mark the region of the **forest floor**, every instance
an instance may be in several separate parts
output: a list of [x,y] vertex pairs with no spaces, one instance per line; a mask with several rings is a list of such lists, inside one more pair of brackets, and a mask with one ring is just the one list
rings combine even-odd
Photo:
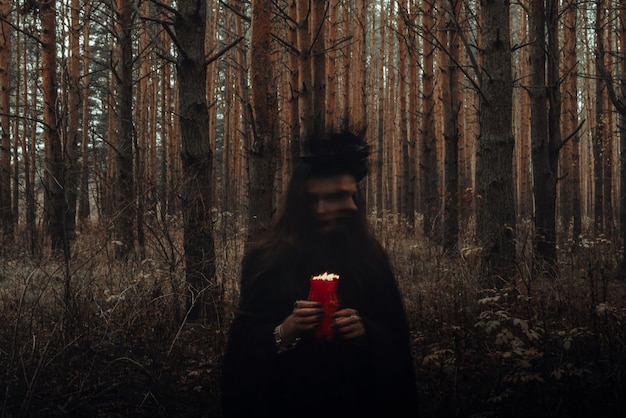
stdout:
[[[0,417],[220,417],[219,392],[220,360],[237,293],[242,231],[233,221],[222,219],[216,223],[217,272],[224,290],[222,322],[189,321],[184,314],[181,239],[167,240],[168,231],[153,231],[144,260],[123,262],[115,261],[110,241],[94,238],[103,234],[82,234],[69,259],[61,260],[50,255],[36,260],[17,251],[4,251],[0,261]],[[410,322],[422,417],[626,417],[626,280],[616,276],[620,248],[605,239],[586,239],[578,247],[560,248],[558,275],[543,271],[521,251],[518,274],[492,287],[481,282],[477,256],[471,247],[463,248],[458,257],[444,257],[438,249],[395,219],[375,220],[375,230],[392,258]]]

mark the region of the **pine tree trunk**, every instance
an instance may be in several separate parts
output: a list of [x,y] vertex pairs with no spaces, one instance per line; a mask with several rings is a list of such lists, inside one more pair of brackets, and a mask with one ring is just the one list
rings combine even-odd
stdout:
[[[171,121],[172,98],[171,89],[171,67],[169,63],[162,67],[160,74],[160,94],[162,102],[162,110],[160,116],[160,122],[162,138],[159,150],[160,152],[160,164],[158,168],[158,197],[159,213],[164,217],[168,212],[170,204],[169,199],[170,188],[173,188],[169,181],[168,172],[168,168],[172,163],[169,158],[168,150],[173,140]],[[169,46],[169,39],[162,39],[162,43]]]
[[400,193],[401,205],[401,212],[410,226],[414,225],[414,208],[413,204],[414,198],[413,190],[411,186],[411,170],[412,166],[411,161],[409,143],[409,120],[408,95],[409,67],[407,63],[408,53],[408,46],[406,40],[408,36],[407,22],[403,14],[405,10],[398,10],[399,16],[398,23],[400,32],[402,35],[399,39],[398,51],[399,57],[399,75],[398,80],[399,86],[398,90],[399,100],[399,121],[400,125],[399,134],[399,141],[401,142],[402,170],[401,189]]
[[548,144],[547,148],[548,158],[548,176],[546,182],[548,200],[546,204],[547,209],[544,229],[546,233],[545,248],[541,253],[545,261],[549,263],[549,274],[554,275],[557,271],[557,182],[559,155],[562,146],[561,125],[561,97],[560,52],[561,46],[559,40],[559,0],[548,0],[546,12],[548,45],[547,46],[547,94],[549,107],[548,112]]
[[[443,136],[444,140],[444,175],[445,189],[443,227],[443,245],[444,251],[451,253],[458,249],[459,229],[459,211],[458,160],[459,132],[458,121],[460,105],[459,97],[460,77],[458,65],[460,61],[460,49],[459,38],[456,28],[456,24],[459,20],[459,10],[450,9],[446,10],[446,4],[450,3],[446,0],[441,2],[444,15],[440,17],[443,31],[439,31],[444,39],[443,46],[449,52],[450,56],[444,53],[441,59],[440,67],[442,71],[441,83],[442,89]],[[456,8],[460,7],[461,2],[456,2]]]
[[[533,215],[533,191],[531,173],[531,150],[529,126],[530,116],[530,98],[526,91],[522,89],[514,90],[515,98],[513,105],[515,114],[520,116],[515,118],[521,122],[517,124],[516,138],[517,144],[515,155],[515,168],[514,166],[516,189],[517,217],[524,219],[531,219]],[[527,12],[521,8],[523,6],[518,6],[516,11],[520,16],[517,29],[517,39],[526,39],[528,36]],[[520,48],[518,60],[521,74],[528,74],[532,71],[529,69],[528,48]]]
[[[289,81],[289,89],[288,102],[286,106],[286,119],[288,126],[289,138],[288,159],[289,165],[288,169],[290,172],[301,154],[301,132],[299,102],[300,76],[299,61],[301,57],[293,51],[288,51]],[[298,45],[298,30],[297,25],[291,23],[288,28],[288,33],[287,35],[291,45]],[[297,0],[292,0],[289,5],[288,14],[297,23]]]
[[182,196],[186,279],[189,289],[187,304],[190,319],[198,319],[203,315],[213,323],[221,319],[222,299],[222,284],[217,282],[215,270],[215,252],[211,216],[211,210],[213,203],[211,192],[213,181],[212,175],[213,153],[210,145],[208,127],[208,115],[206,97],[206,66],[205,62],[206,0],[186,0],[178,3],[178,13],[174,27],[180,49],[177,65],[179,104],[179,118],[182,142],[181,154],[182,158],[183,180]]
[[14,224],[12,207],[11,202],[11,158],[10,125],[9,93],[10,89],[9,80],[9,71],[11,63],[11,35],[12,31],[10,27],[9,0],[0,0],[0,14],[3,18],[0,21],[0,226],[4,239],[11,240],[14,232]]
[[[410,204],[413,209],[414,215],[418,208],[418,199],[417,186],[418,182],[417,145],[419,141],[419,110],[421,106],[420,94],[421,80],[421,73],[419,57],[420,41],[421,38],[411,30],[409,34],[409,41],[411,46],[409,50],[409,102],[408,106],[409,112],[409,125],[410,129],[409,136],[410,168],[409,186],[412,200]],[[411,22],[417,21],[418,17],[418,9],[414,2],[410,0],[409,5],[409,12],[407,19]]]
[[367,118],[367,72],[365,60],[366,60],[367,30],[367,7],[368,3],[364,0],[355,0],[352,4],[352,6],[348,24],[354,40],[351,45],[346,71],[349,72],[350,81],[349,86],[349,102],[347,107],[347,113],[343,118],[343,128],[352,129],[360,129],[366,124]]
[[67,128],[65,142],[66,177],[65,184],[66,188],[67,212],[65,216],[65,222],[68,239],[74,241],[76,233],[76,217],[78,193],[78,188],[80,180],[80,169],[78,161],[79,115],[81,110],[80,67],[81,54],[80,45],[81,22],[79,16],[80,9],[78,0],[71,0],[70,9],[70,18],[71,24],[69,36],[70,55],[69,59],[68,74]]
[[[423,230],[424,236],[433,238],[436,230],[434,223],[437,218],[438,204],[439,200],[437,193],[439,182],[437,168],[437,148],[434,128],[435,124],[434,115],[435,102],[434,63],[434,39],[429,39],[424,42],[423,87],[423,109],[421,138],[420,175],[421,183],[420,192],[421,210],[423,217]],[[434,6],[425,1],[423,5],[423,24],[430,37],[434,32]]]
[[[250,100],[250,89],[245,70],[249,68],[248,56],[247,51],[242,48],[238,48],[236,54],[238,64],[241,69],[241,73],[238,78],[239,82],[239,89],[238,93],[242,99],[239,106],[240,111],[240,115],[244,115],[241,120],[236,141],[236,146],[233,151],[233,158],[235,186],[234,200],[233,204],[238,209],[246,199],[247,189],[247,182],[244,183],[244,164],[245,158],[241,150],[244,143],[248,143],[252,134],[252,119],[249,108]],[[244,27],[242,19],[237,19],[236,30],[237,34],[244,34]],[[295,114],[297,118],[297,107]]]
[[[620,268],[620,277],[626,278],[626,244],[626,214],[626,112],[620,110],[618,120],[620,137],[619,146],[620,180],[619,201],[620,236],[622,243],[622,260]],[[626,6],[626,2],[622,0],[621,3],[622,7],[619,9],[618,16],[620,24],[619,37],[619,47],[621,51],[626,51]],[[622,86],[626,85],[626,59],[621,59],[619,65],[619,69],[621,84]],[[622,99],[622,103],[626,103],[626,92],[622,91],[621,95]]]
[[[42,246],[40,242],[36,216],[37,216],[37,200],[35,188],[36,180],[36,171],[37,155],[36,151],[38,147],[37,140],[37,131],[36,127],[38,103],[39,77],[37,77],[29,94],[28,89],[24,89],[24,104],[30,106],[31,110],[31,122],[24,121],[24,132],[30,130],[31,136],[23,141],[24,168],[26,203],[26,225],[28,233],[30,254],[38,259],[42,254]],[[28,68],[24,60],[23,67],[23,78],[27,79]],[[40,63],[39,54],[35,60],[36,68],[39,68]],[[30,93],[30,101],[28,98]],[[30,122],[30,126],[26,125]]]
[[312,8],[311,13],[311,23],[310,27],[312,62],[312,77],[313,128],[314,134],[320,135],[326,131],[326,31],[326,27],[325,18],[328,0],[318,0],[310,3]]
[[[80,175],[80,184],[78,200],[78,212],[79,228],[82,228],[90,215],[90,209],[89,194],[90,186],[89,182],[90,162],[90,146],[89,117],[89,104],[90,62],[91,58],[90,37],[91,22],[88,18],[84,23],[83,28],[83,37],[84,41],[82,55],[83,59],[82,80],[82,89],[83,93],[82,108],[81,156]],[[85,13],[89,14],[91,6],[87,5]]]
[[[593,128],[593,137],[592,141],[593,151],[594,183],[594,226],[596,234],[601,234],[606,232],[606,220],[604,217],[605,197],[603,194],[604,190],[605,168],[603,155],[606,151],[604,134],[605,130],[604,125],[605,121],[604,98],[604,94],[605,84],[596,79],[595,86],[595,125]],[[604,8],[602,2],[598,1],[597,5],[596,26],[596,42],[599,46],[604,43],[604,33],[605,29]]]
[[126,259],[134,253],[135,225],[136,208],[134,182],[133,145],[135,141],[135,130],[133,122],[133,54],[131,32],[133,9],[130,0],[117,0],[117,36],[119,52],[119,59],[116,69],[116,107],[117,111],[116,120],[117,128],[115,150],[115,174],[114,183],[115,223],[116,257],[120,259]]
[[300,128],[300,135],[303,140],[311,136],[314,128],[313,123],[314,108],[313,107],[313,98],[311,54],[310,34],[309,29],[310,22],[309,18],[311,10],[308,2],[296,1],[298,29],[297,30],[297,48],[299,55],[298,76],[299,74],[298,95],[298,101]]
[[560,175],[563,179],[560,183],[561,187],[559,199],[562,223],[565,228],[573,227],[571,237],[576,243],[579,241],[582,230],[581,217],[580,151],[580,137],[577,132],[579,123],[577,78],[578,68],[578,62],[576,54],[577,5],[575,0],[570,0],[564,10],[563,24],[564,28],[563,35],[564,52],[563,57],[564,61],[562,66],[566,72],[563,78],[563,122],[562,127],[565,138],[571,137],[565,145],[561,154]]
[[544,0],[532,0],[530,4],[529,24],[530,48],[529,56],[530,64],[530,85],[528,89],[530,96],[531,122],[531,149],[535,213],[535,248],[537,255],[547,261],[552,262],[556,260],[555,224],[555,214],[554,207],[556,196],[556,173],[552,171],[551,160],[551,141],[548,120],[548,101],[545,75],[546,71],[546,48],[545,37],[546,11],[544,5]]
[[254,133],[253,142],[248,154],[248,159],[250,180],[248,216],[248,242],[254,241],[258,236],[270,227],[274,210],[274,183],[279,149],[278,144],[278,107],[273,67],[271,23],[272,9],[272,0],[253,0],[251,50],[255,59],[251,61],[250,71],[251,75],[254,122]]
[[481,2],[481,35],[482,67],[480,83],[480,131],[477,150],[477,190],[479,201],[477,225],[477,233],[481,240],[482,251],[481,258],[484,280],[491,285],[500,285],[498,278],[510,278],[514,270],[515,256],[514,234],[515,230],[515,206],[512,173],[512,159],[514,140],[512,133],[512,94],[511,49],[509,35],[509,3],[504,1],[488,2]]
[[45,170],[44,181],[46,190],[44,208],[52,250],[60,250],[64,249],[65,239],[64,217],[66,211],[65,198],[63,153],[59,129],[57,102],[58,97],[56,69],[57,65],[56,52],[56,3],[54,0],[40,5],[40,15],[42,30],[41,40],[43,106],[44,128],[44,158]]
[[339,0],[330,0],[329,11],[329,16],[327,26],[328,39],[327,46],[326,74],[327,76],[326,101],[326,116],[325,120],[327,126],[330,131],[338,131],[340,124],[340,116],[341,114],[339,102],[339,81],[340,77],[339,70],[338,61],[340,57],[338,45],[339,39],[339,29],[340,25],[339,18]]

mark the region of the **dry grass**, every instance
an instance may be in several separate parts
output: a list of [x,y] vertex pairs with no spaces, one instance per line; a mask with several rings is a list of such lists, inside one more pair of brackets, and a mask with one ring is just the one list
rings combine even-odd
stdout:
[[[173,219],[149,229],[145,260],[118,263],[104,232],[95,229],[81,234],[69,260],[49,256],[37,261],[16,252],[6,254],[0,263],[0,417],[39,416],[109,416],[219,417],[219,363],[225,335],[236,301],[243,232],[237,219],[229,214],[216,216],[215,233],[217,275],[224,288],[225,317],[219,324],[187,321],[184,306],[185,285],[179,220]],[[626,281],[614,277],[619,248],[603,239],[587,240],[579,250],[561,249],[559,273],[554,278],[532,263],[521,240],[518,273],[495,288],[483,288],[476,251],[468,245],[457,257],[447,257],[396,217],[388,216],[373,221],[375,229],[390,254],[405,301],[414,343],[415,365],[424,417],[623,416],[625,411],[623,365],[626,358]]]

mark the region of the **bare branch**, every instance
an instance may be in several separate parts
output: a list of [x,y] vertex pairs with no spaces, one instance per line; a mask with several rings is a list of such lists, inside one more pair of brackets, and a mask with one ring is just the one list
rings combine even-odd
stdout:
[[558,148],[557,151],[558,152],[572,139],[573,139],[582,128],[586,121],[587,120],[582,120],[575,130],[568,135],[565,139],[561,141],[561,143]]
[[234,47],[245,38],[244,36],[240,36],[234,40],[233,41],[209,56],[207,58],[204,63],[204,65],[208,65],[220,58],[223,55],[228,51]]
[[251,22],[251,18],[243,13],[241,11],[225,2],[221,0],[218,2],[223,6],[228,9],[243,20],[249,23]]

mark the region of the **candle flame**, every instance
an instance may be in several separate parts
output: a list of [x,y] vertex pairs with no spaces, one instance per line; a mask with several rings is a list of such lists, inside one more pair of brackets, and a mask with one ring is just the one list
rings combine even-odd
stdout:
[[334,273],[324,272],[324,273],[312,277],[312,280],[323,280],[330,281],[337,280],[339,279],[339,275]]

